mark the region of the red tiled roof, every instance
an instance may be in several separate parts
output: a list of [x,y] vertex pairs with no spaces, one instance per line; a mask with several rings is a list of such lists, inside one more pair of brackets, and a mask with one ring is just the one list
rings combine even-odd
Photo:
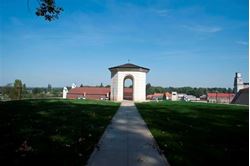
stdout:
[[92,87],[76,87],[78,88],[74,88],[70,90],[69,90],[68,94],[82,94],[86,93],[87,94],[106,94],[110,92],[110,88],[93,87]]
[[228,97],[232,97],[235,95],[232,93],[208,93],[207,96],[208,98],[215,97],[219,98]]
[[[68,93],[69,94],[85,94],[83,93],[90,94],[105,94],[110,93],[110,88],[94,87],[78,87],[76,88],[70,89]],[[131,88],[124,88],[124,93],[132,93],[133,91],[133,89]]]
[[163,95],[163,93],[155,93],[154,92],[153,97],[162,97]]
[[151,99],[159,97],[163,97],[165,95],[162,93],[155,93],[153,94],[147,95],[146,97],[147,99]]
[[167,92],[165,94],[166,97],[171,97],[172,96],[171,93]]

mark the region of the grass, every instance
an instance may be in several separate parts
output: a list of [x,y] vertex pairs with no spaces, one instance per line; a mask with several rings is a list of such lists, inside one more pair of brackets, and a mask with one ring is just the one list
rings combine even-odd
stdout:
[[70,166],[85,165],[90,155],[105,129],[119,106],[120,104],[106,101],[70,100],[24,100],[20,101],[0,102],[0,129],[1,133],[0,142],[0,164],[6,163],[8,165],[34,165],[38,166],[51,165],[61,165]]
[[247,106],[220,105],[218,104],[194,103],[176,102],[166,102],[137,103],[136,105],[141,114],[155,138],[171,165],[176,166],[189,166],[232,165],[236,166],[239,165],[243,166],[248,165],[249,155],[249,111]]

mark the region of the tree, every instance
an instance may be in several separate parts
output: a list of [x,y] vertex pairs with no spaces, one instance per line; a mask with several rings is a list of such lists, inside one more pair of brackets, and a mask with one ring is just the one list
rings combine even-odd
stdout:
[[26,91],[26,84],[24,82],[23,87],[23,91]]
[[102,82],[100,85],[100,87],[104,87]]
[[32,91],[33,94],[37,94],[42,93],[42,89],[40,88],[33,88]]
[[22,91],[23,87],[22,82],[21,80],[16,79],[14,83],[14,99],[16,99],[20,100],[22,96]]
[[80,87],[83,87],[83,84],[81,84]]
[[26,84],[24,83],[22,87],[22,96],[24,96],[28,93],[27,90]]
[[151,86],[150,82],[149,84],[148,82],[146,85],[146,94],[151,94],[150,90]]
[[36,10],[36,15],[39,16],[44,17],[45,20],[50,22],[51,21],[56,20],[54,19],[58,19],[58,17],[63,10],[63,8],[61,7],[56,6],[55,0],[38,0],[39,4],[39,6]]
[[15,94],[14,96],[14,90],[13,83],[10,83],[8,84],[2,88],[2,91],[3,95],[7,97],[7,98],[14,99]]

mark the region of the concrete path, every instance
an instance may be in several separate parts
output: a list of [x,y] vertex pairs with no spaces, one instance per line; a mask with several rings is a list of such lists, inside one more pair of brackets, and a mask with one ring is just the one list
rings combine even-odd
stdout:
[[152,136],[144,121],[139,114],[137,109],[132,101],[124,101],[114,117],[113,118],[110,125],[107,128],[99,142],[98,146],[96,147],[89,160],[88,163],[89,166],[164,166],[169,165],[167,161],[158,148],[153,137]]

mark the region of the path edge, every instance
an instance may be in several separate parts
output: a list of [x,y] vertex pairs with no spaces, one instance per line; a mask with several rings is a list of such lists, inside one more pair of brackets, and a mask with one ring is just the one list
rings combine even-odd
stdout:
[[100,149],[100,145],[102,144],[104,138],[107,134],[110,129],[110,125],[111,126],[113,121],[115,118],[115,117],[122,105],[120,102],[120,105],[116,112],[113,116],[110,122],[107,126],[104,132],[98,142],[95,146],[93,151],[90,156],[86,164],[86,166],[91,166],[92,162],[93,164],[93,159],[95,155],[95,154],[99,151],[97,147],[98,145]]
[[151,137],[155,146],[155,147],[157,150],[159,154],[163,160],[163,162],[164,162],[166,166],[171,166],[168,161],[164,154],[160,148],[157,142],[151,132],[146,122],[141,115],[138,108],[136,107],[136,103],[134,103],[134,105],[136,108],[138,112],[140,117],[141,117],[144,122],[146,127],[147,127],[149,136]]

